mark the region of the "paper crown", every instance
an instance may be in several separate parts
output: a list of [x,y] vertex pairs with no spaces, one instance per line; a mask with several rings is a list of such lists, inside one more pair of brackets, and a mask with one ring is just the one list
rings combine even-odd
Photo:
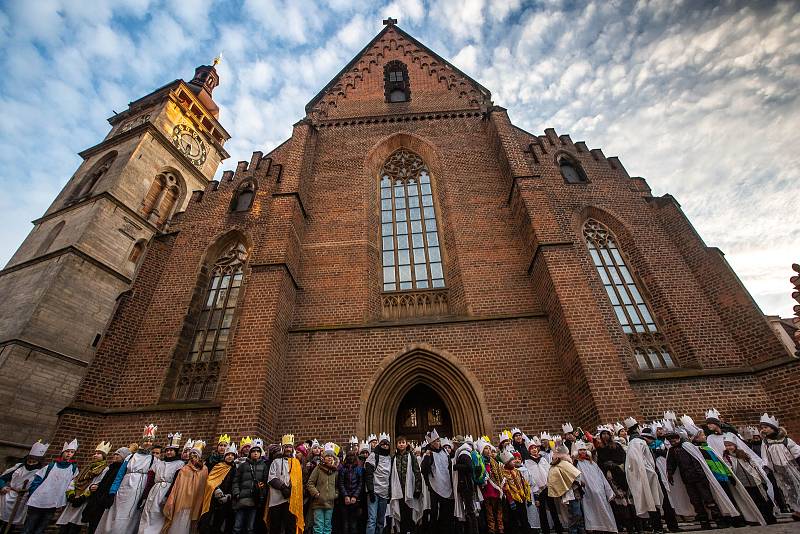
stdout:
[[770,426],[776,430],[780,428],[778,420],[773,416],[771,416],[764,412],[760,419],[760,423]]
[[441,438],[436,429],[435,428],[429,432],[426,436],[427,442],[431,443]]
[[185,443],[183,447],[184,452],[185,451],[191,449],[193,445],[194,442],[190,437]]
[[567,423],[562,424],[562,432],[566,434],[566,433],[570,433],[574,431],[573,425],[569,422],[565,422]]
[[705,412],[706,421],[709,422],[719,422],[720,420],[720,413],[717,409],[711,408]]
[[152,424],[148,424],[150,425],[145,426],[143,431],[142,438],[145,441],[153,441],[155,438],[155,434],[157,430],[157,426]]
[[227,434],[224,434],[220,435],[217,441],[218,444],[226,444],[226,445],[231,443],[231,439],[229,435]]
[[176,449],[180,448],[180,443],[182,435],[179,431],[174,433],[169,433],[167,437],[168,439],[167,443],[166,448],[172,448]]
[[527,439],[526,442],[526,447],[529,448],[532,446],[540,446],[541,444],[540,438],[534,436],[532,437]]
[[281,444],[282,446],[289,445],[294,445],[294,440],[295,442],[294,435],[292,434],[286,434],[282,436],[281,440]]
[[744,427],[740,427],[739,432],[743,439],[748,440],[753,438],[754,436],[759,434],[758,430],[752,426],[748,426]]
[[311,442],[310,447],[312,448],[319,447],[317,448],[322,448],[321,444],[320,443],[317,439],[312,439]]
[[474,445],[475,442],[474,438],[471,434],[467,434],[464,438],[464,443],[468,443],[469,444]]
[[677,421],[677,417],[674,411],[665,411],[664,414],[664,419],[668,421]]
[[541,441],[549,441],[553,438],[552,437],[548,432],[542,432],[541,431],[540,436]]
[[655,429],[658,428],[663,428],[664,426],[664,421],[660,420],[654,420],[651,424],[651,428]]
[[625,430],[625,427],[619,422],[615,422],[613,426],[616,435],[617,434],[622,430]]
[[41,439],[34,443],[29,452],[30,456],[40,457],[45,455],[46,452],[50,445],[49,443],[42,443]]
[[625,426],[626,430],[638,424],[637,420],[634,418],[629,416],[625,418],[623,422]]
[[449,446],[451,449],[453,446],[453,441],[446,437],[442,438],[441,439],[441,446],[444,447]]
[[368,451],[371,449],[370,448],[369,444],[365,441],[361,441],[359,445],[359,452],[364,451]]
[[687,433],[689,437],[693,437],[698,434],[700,430],[695,424],[692,418],[685,414],[680,417],[681,423]]
[[195,453],[199,455],[197,456],[202,456],[203,450],[206,444],[203,440],[197,440],[193,442],[192,447],[190,451]]
[[377,441],[378,439],[378,437],[373,433],[368,436],[366,441],[369,443],[373,441]]
[[328,454],[337,455],[338,453],[336,449],[339,447],[334,443],[330,442],[326,442],[323,448],[323,454],[328,455]]
[[523,434],[521,430],[517,427],[513,427],[511,430],[512,437],[516,435],[517,434]]
[[598,436],[603,432],[607,432],[611,434],[614,434],[614,430],[612,426],[607,424],[603,425],[601,425],[597,427],[596,432]]
[[78,443],[77,439],[74,439],[70,442],[65,442],[62,448],[62,453],[66,450],[72,450],[74,451],[78,449]]
[[349,444],[352,445],[358,445],[359,441],[358,437],[356,436],[351,436],[349,440]]
[[241,448],[247,446],[251,446],[253,442],[253,440],[250,436],[246,436],[241,438],[239,446],[241,450]]
[[103,454],[108,455],[111,449],[111,443],[109,442],[102,441],[95,447],[95,451],[99,451],[105,453]]
[[505,450],[500,453],[500,459],[503,465],[507,464],[514,459],[514,456],[512,452],[508,450]]
[[391,441],[390,439],[390,435],[387,433],[381,432],[379,435],[379,443],[383,441],[387,441],[387,442]]
[[590,444],[582,440],[577,440],[574,444],[573,442],[571,453],[573,456],[578,454],[579,451],[583,450],[592,451],[591,444]]
[[485,438],[485,436],[481,436],[475,443],[475,446],[478,453],[482,453],[485,447],[490,446],[490,443]]
[[668,432],[674,432],[675,428],[674,421],[669,419],[664,419],[663,422],[663,428]]
[[224,454],[231,454],[238,455],[238,451],[235,443],[231,442],[232,443],[229,443],[226,449]]
[[259,438],[253,438],[251,442],[251,450],[255,448],[257,448],[263,452],[263,440]]
[[505,441],[510,441],[514,438],[509,430],[503,430],[499,435],[499,439],[501,444]]

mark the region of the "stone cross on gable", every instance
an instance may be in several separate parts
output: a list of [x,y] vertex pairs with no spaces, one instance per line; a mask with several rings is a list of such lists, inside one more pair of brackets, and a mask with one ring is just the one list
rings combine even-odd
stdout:
[[395,19],[390,17],[388,18],[383,20],[383,25],[392,26],[396,24],[397,24],[397,19]]

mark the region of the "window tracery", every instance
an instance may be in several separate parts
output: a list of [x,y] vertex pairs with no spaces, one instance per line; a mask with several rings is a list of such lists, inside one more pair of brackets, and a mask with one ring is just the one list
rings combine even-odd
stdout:
[[248,257],[248,251],[244,244],[237,241],[227,247],[213,266],[200,313],[196,323],[191,345],[181,366],[174,394],[174,400],[209,400],[214,398],[231,331],[234,315],[243,283],[243,269]]
[[383,285],[383,291],[441,288],[445,287],[441,249],[438,234],[438,226],[430,174],[423,160],[415,153],[402,149],[392,154],[382,168],[380,184]]
[[584,225],[583,232],[593,263],[614,310],[616,317],[633,348],[636,362],[640,369],[662,369],[676,366],[664,337],[657,326],[651,308],[645,300],[624,259],[613,234],[606,226],[594,219],[588,219]]

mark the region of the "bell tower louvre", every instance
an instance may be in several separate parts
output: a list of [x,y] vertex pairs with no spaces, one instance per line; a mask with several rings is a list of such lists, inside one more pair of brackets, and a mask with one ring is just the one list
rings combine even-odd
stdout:
[[[557,429],[564,420],[588,427],[633,416],[640,420],[659,419],[665,410],[697,414],[713,405],[735,424],[756,421],[762,411],[774,412],[786,427],[800,430],[800,403],[794,395],[769,395],[800,386],[800,369],[718,250],[704,244],[671,195],[654,196],[643,178],[629,176],[619,159],[549,129],[536,136],[514,125],[489,90],[387,19],[384,28],[307,104],[289,139],[212,180],[227,138],[209,101],[217,73],[202,67],[189,85],[179,80],[134,103],[103,143],[85,153],[87,161],[37,226],[78,210],[65,202],[80,180],[113,148],[118,154],[100,182],[126,176],[127,208],[116,210],[140,227],[147,246],[125,279],[113,275],[104,290],[110,299],[92,331],[102,332],[101,316],[111,317],[92,359],[88,349],[70,376],[82,380],[71,402],[65,392],[54,440],[133,442],[144,424],[205,439],[224,433],[274,439],[285,433],[345,443],[349,435],[401,431],[417,437],[438,420],[455,434],[496,435],[503,428]],[[33,277],[2,286],[16,264],[30,259],[20,251],[36,249],[38,226],[0,277],[0,292],[13,301],[24,295],[14,287],[42,287]],[[123,173],[118,168],[137,147],[151,157],[151,166]],[[37,347],[60,330],[42,321],[35,325]],[[100,221],[96,225],[124,244],[120,223]],[[169,173],[180,179],[173,206],[161,209],[170,196]],[[50,308],[67,317],[73,305],[54,299]],[[47,349],[65,355],[72,341],[65,337]],[[85,321],[62,330],[84,336]],[[30,349],[17,349],[21,362]]]

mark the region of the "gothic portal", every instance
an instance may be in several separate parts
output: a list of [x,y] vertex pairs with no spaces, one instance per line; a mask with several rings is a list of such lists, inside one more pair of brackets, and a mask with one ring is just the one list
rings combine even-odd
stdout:
[[649,421],[668,409],[697,416],[713,405],[734,425],[753,421],[767,409],[793,430],[800,427],[800,401],[793,395],[768,395],[800,386],[798,359],[777,337],[718,249],[705,246],[671,195],[655,196],[643,178],[629,176],[620,160],[549,129],[537,135],[514,125],[486,88],[387,19],[387,25],[306,106],[289,139],[231,167],[214,180],[228,137],[212,93],[220,81],[214,65],[199,67],[192,82],[177,80],[139,99],[109,121],[112,129],[103,141],[81,153],[84,161],[0,275],[0,402],[20,408],[0,421],[5,455],[14,456],[55,429],[54,441],[129,443],[146,423],[206,440],[222,433],[274,439],[283,433],[342,442],[354,434],[402,432],[417,440],[429,426],[451,434],[496,435],[501,429],[556,430],[564,420],[587,427],[632,416]]

